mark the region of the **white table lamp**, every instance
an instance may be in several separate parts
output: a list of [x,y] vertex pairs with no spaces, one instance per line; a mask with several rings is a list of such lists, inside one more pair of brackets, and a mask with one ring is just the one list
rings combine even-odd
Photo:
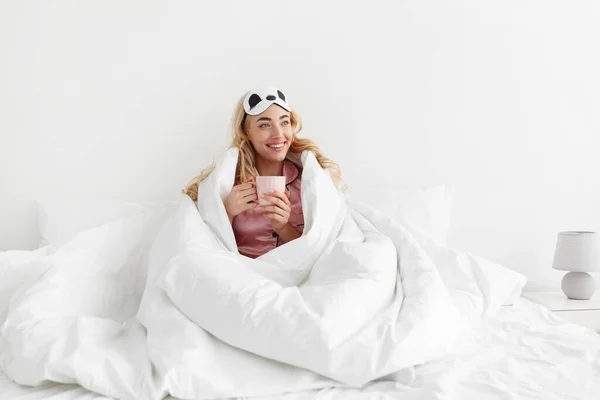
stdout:
[[559,270],[570,271],[562,278],[562,289],[566,296],[571,299],[584,300],[590,299],[596,290],[594,279],[588,272],[600,272],[598,235],[594,232],[582,231],[566,231],[558,233],[556,247],[554,255],[553,268]]

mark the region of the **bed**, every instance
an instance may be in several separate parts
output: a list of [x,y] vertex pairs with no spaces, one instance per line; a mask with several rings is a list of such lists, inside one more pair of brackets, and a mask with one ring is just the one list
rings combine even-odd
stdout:
[[[600,393],[600,335],[562,319],[520,296],[526,278],[518,273],[471,254],[455,252],[443,243],[448,221],[439,210],[450,210],[447,187],[396,197],[387,205],[377,200],[375,206],[339,194],[309,151],[304,155],[303,204],[307,226],[302,237],[253,261],[236,254],[228,218],[222,214],[222,198],[238,161],[231,152],[218,163],[212,175],[199,188],[199,203],[194,203],[186,196],[157,208],[137,205],[95,208],[88,204],[78,208],[65,203],[40,204],[40,249],[0,253],[0,320],[3,324],[0,339],[0,399],[52,399],[103,398],[161,398],[169,394],[175,398],[332,399],[597,399]],[[49,382],[79,382],[82,387]],[[8,376],[27,386],[16,385]]]
[[[362,389],[343,389],[337,388],[314,390],[268,397],[258,397],[254,399],[380,399],[384,398],[395,399],[569,399],[593,400],[598,398],[600,391],[600,336],[585,328],[569,323],[540,306],[522,298],[514,306],[504,307],[498,315],[481,326],[462,342],[452,353],[441,359],[416,367],[413,374],[405,372],[398,382],[379,382],[368,384]],[[77,386],[48,383],[40,387],[28,387],[17,385],[0,372],[0,400],[36,400],[40,399],[67,400],[107,399]]]

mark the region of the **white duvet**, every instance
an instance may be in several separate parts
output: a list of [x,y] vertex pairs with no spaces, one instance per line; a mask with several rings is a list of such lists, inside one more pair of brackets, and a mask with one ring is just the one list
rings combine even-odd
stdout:
[[361,387],[372,380],[404,380],[414,366],[449,355],[459,338],[469,334],[475,324],[517,298],[526,279],[521,275],[477,257],[444,248],[362,203],[347,203],[310,151],[303,154],[302,196],[305,225],[303,236],[254,260],[240,255],[221,200],[232,190],[238,151],[230,148],[208,179],[200,184],[198,205],[183,194],[180,200],[148,216],[120,220],[83,232],[61,248],[46,247],[33,252],[0,252],[1,284],[0,311],[0,368],[17,383],[35,386],[46,380],[77,384],[101,394],[122,399],[160,399],[169,394],[184,399],[266,396],[331,387]]

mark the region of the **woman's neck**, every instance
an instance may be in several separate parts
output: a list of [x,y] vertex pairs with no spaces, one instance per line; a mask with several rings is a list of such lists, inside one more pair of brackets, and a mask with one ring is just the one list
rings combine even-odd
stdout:
[[279,176],[283,175],[283,161],[274,161],[266,160],[259,158],[255,161],[255,166],[260,176]]

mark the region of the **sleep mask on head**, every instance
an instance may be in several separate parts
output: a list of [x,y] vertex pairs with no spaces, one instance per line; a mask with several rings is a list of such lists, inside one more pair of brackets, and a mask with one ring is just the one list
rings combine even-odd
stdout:
[[277,104],[286,110],[291,112],[291,108],[288,103],[285,94],[275,87],[268,86],[253,89],[244,97],[243,106],[246,114],[252,115],[256,115],[260,114],[268,108],[272,104]]

